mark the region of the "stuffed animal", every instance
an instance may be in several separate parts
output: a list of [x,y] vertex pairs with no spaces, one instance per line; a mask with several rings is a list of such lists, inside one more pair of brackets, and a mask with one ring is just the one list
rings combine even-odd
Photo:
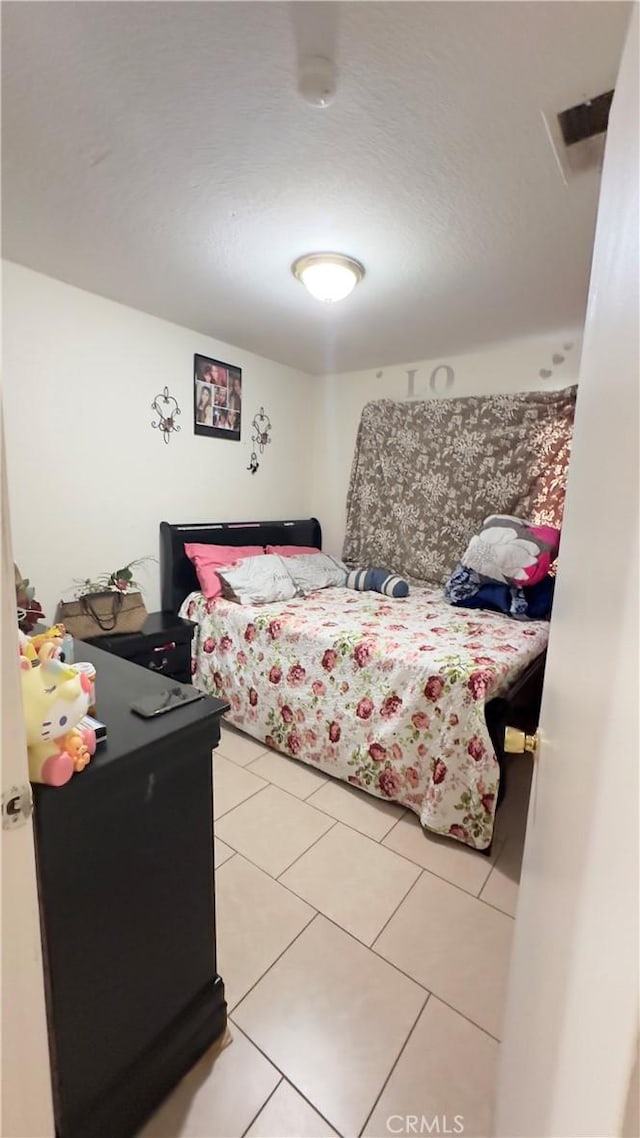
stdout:
[[31,781],[59,787],[69,781],[75,771],[82,771],[95,751],[96,742],[94,730],[76,726],[87,713],[91,696],[92,685],[89,677],[54,659],[44,659],[34,665],[27,657],[21,655],[20,660],[24,712],[28,749],[29,774]]
[[43,633],[27,637],[23,632],[19,632],[19,646],[20,654],[33,662],[38,659],[59,658],[62,650],[63,638],[65,634],[64,625],[56,624]]

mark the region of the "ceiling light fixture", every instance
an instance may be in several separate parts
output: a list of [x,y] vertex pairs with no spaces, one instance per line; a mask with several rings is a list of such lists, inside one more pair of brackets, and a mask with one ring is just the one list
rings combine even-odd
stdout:
[[336,68],[333,62],[323,57],[314,56],[302,60],[299,68],[298,89],[303,99],[313,107],[324,109],[333,101],[336,91]]
[[298,258],[292,265],[292,273],[307,289],[312,296],[326,303],[333,303],[348,296],[365,274],[364,266],[355,259],[336,253],[311,253]]

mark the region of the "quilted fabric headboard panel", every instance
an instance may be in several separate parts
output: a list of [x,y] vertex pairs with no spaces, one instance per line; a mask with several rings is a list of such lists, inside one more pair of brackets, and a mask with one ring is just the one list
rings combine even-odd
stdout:
[[406,402],[383,400],[368,403],[363,410],[357,437],[347,501],[347,521],[343,557],[349,565],[385,567],[416,582],[443,584],[488,513],[510,514],[560,527],[575,408],[576,387],[561,391]]

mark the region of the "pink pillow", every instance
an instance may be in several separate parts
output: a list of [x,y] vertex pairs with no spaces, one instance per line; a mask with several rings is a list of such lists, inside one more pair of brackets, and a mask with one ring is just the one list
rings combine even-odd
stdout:
[[284,558],[307,554],[319,554],[321,551],[315,547],[308,547],[292,545],[276,546],[266,545],[266,554],[277,554]]
[[549,548],[541,552],[536,565],[526,570],[527,578],[526,585],[531,585],[537,583],[548,575],[551,566],[559,554],[560,530],[555,527],[544,525],[533,524],[529,527],[532,536],[542,545],[546,544]]
[[537,584],[547,576],[551,565],[558,555],[560,531],[554,527],[532,523],[507,515],[491,515],[485,519],[479,534],[472,538],[462,558],[462,565],[488,579],[513,586],[525,587]]
[[263,546],[234,546],[207,544],[188,543],[184,547],[187,556],[195,567],[202,592],[206,598],[210,599],[220,596],[222,592],[222,586],[216,570],[228,567],[245,558],[264,554]]

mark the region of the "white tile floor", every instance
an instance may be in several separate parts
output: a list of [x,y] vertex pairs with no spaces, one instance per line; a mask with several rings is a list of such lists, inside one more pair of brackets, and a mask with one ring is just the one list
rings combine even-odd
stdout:
[[465,1138],[489,1138],[491,1127],[497,1057],[517,893],[531,771],[526,759],[515,758],[507,798],[500,811],[491,858],[424,833],[413,814],[374,799],[301,764],[264,750],[259,744],[226,726],[215,758],[216,878],[218,965],[227,993],[232,1043],[214,1058],[206,1054],[144,1129],[140,1138],[318,1138],[329,1136],[380,1138],[411,1131],[411,1115],[426,1119],[433,1133],[453,1132],[462,1125]]

